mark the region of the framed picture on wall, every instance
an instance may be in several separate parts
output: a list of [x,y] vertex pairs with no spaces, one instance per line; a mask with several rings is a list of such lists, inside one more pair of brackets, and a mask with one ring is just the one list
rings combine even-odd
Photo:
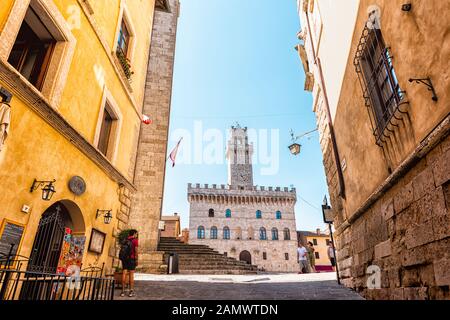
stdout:
[[104,241],[105,243],[106,234],[96,229],[92,229],[88,250],[89,252],[93,252],[99,254],[103,253]]

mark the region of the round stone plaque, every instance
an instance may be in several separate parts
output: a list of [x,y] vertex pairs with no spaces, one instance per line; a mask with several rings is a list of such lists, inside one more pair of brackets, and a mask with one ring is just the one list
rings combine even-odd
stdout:
[[86,190],[86,184],[84,180],[80,177],[79,176],[75,176],[71,178],[69,182],[69,188],[75,195],[79,196],[83,194]]

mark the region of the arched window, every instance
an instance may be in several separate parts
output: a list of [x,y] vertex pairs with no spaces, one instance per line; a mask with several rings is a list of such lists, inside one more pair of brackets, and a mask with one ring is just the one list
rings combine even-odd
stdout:
[[281,218],[282,220],[282,215],[280,211],[277,211],[276,214],[276,219],[280,220]]
[[227,218],[231,218],[231,211],[232,210],[228,209],[226,211],[225,217]]
[[277,228],[273,228],[272,231],[272,240],[278,240],[278,230]]
[[256,213],[256,217],[257,219],[261,219],[262,217],[262,215],[261,210],[257,210]]
[[223,230],[223,239],[229,240],[230,238],[230,231],[229,227],[224,227]]
[[212,228],[211,226],[210,234],[210,238],[213,239],[217,239],[218,237],[218,231],[217,227],[213,226]]
[[214,209],[210,208],[212,209],[209,209],[208,213],[208,217],[214,217]]
[[200,239],[204,239],[205,237],[205,228],[203,226],[199,226],[197,232],[197,238]]
[[284,240],[290,240],[290,230],[287,228],[285,228],[284,231]]
[[261,227],[260,230],[260,240],[267,240],[267,238],[266,229],[263,227]]

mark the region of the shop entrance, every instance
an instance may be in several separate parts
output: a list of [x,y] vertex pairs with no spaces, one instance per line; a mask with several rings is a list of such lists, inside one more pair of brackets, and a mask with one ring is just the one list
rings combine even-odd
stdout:
[[[66,256],[70,257],[71,243],[74,233],[81,234],[84,239],[84,222],[81,212],[76,204],[67,200],[63,200],[55,203],[46,210],[41,217],[33,245],[28,266],[28,271],[47,273],[55,273],[61,269],[64,271],[64,261],[68,259]],[[78,250],[78,260],[80,253]]]

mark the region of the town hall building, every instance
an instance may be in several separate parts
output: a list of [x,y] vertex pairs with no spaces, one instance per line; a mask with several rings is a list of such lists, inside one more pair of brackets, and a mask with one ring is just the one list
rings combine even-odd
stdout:
[[297,260],[297,240],[295,214],[296,192],[295,188],[266,187],[253,185],[253,173],[251,160],[254,146],[248,142],[247,128],[243,128],[239,126],[231,127],[231,135],[227,145],[228,177],[228,185],[215,185],[188,184],[188,200],[190,204],[190,231],[189,244],[196,244],[207,245],[223,254],[258,266],[260,270],[275,272],[297,272],[299,268]]

